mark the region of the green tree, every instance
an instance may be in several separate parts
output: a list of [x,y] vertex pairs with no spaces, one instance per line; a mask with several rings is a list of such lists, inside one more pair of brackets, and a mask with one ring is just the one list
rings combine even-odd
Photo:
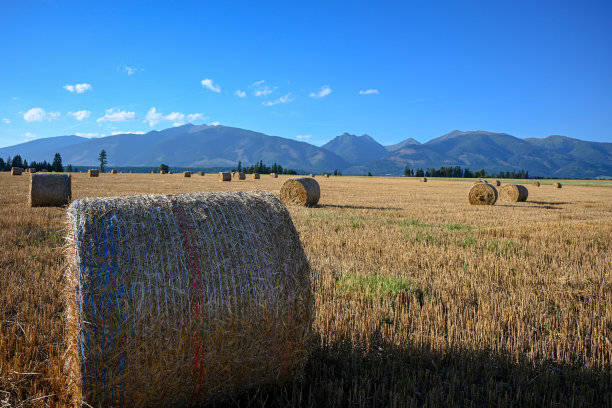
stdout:
[[238,172],[242,172],[242,165],[240,160],[238,161],[237,170]]
[[73,172],[73,169],[71,164],[68,164],[65,169],[66,172]]
[[160,172],[164,173],[168,173],[169,171],[169,166],[168,166],[165,164],[160,164],[160,166],[159,168]]
[[20,155],[16,155],[12,160],[11,166],[14,167],[23,167],[23,163],[22,159]]
[[100,170],[103,174],[105,171],[105,167],[107,163],[107,154],[105,150],[103,149],[102,149],[99,155],[99,157],[98,159],[100,163]]
[[54,157],[52,165],[51,164],[52,171],[62,172],[64,171],[64,167],[63,167],[61,155],[58,153],[56,153]]

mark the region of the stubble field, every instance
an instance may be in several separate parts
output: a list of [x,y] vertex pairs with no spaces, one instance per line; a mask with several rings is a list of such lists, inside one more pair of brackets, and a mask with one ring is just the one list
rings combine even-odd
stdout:
[[[470,206],[466,198],[472,182],[429,179],[426,184],[411,178],[317,177],[323,194],[317,208],[288,207],[312,267],[312,282],[316,305],[315,341],[304,379],[279,389],[256,390],[231,403],[238,406],[362,407],[511,406],[612,406],[612,182],[574,182],[555,190],[548,181],[538,188],[526,182],[530,195],[526,203],[499,203],[494,206]],[[0,407],[37,406],[64,407],[67,399],[62,373],[63,335],[61,294],[63,258],[63,208],[27,208],[28,177],[0,173]],[[263,189],[278,193],[285,177],[220,183],[215,175],[184,177],[180,175],[105,174],[96,179],[83,174],[72,175],[73,200],[81,197],[206,191]]]

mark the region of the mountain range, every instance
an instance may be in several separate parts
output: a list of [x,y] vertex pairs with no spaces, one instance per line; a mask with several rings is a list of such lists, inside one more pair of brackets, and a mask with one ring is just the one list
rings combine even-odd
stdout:
[[123,134],[91,139],[75,136],[60,136],[36,140],[0,149],[0,158],[19,155],[30,161],[51,160],[56,152],[60,152],[64,163],[79,166],[91,166],[96,164],[99,153],[103,148],[107,153],[109,166],[150,167],[163,163],[172,166],[203,168],[220,167],[234,168],[239,160],[246,166],[262,160],[267,164],[278,163],[284,167],[309,172],[341,170],[344,174],[402,175],[405,166],[415,169],[447,166],[459,166],[476,170],[484,168],[487,172],[526,170],[533,176],[568,178],[592,178],[600,176],[612,176],[612,143],[590,142],[563,136],[521,139],[507,134],[482,131],[454,131],[422,144],[410,138],[393,145],[383,146],[368,135],[357,136],[345,133],[318,147],[308,143],[232,127],[185,124],[181,126],[140,134]]

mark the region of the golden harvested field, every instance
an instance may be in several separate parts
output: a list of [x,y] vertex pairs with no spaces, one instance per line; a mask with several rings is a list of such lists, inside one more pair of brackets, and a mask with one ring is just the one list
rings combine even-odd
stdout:
[[[539,188],[525,182],[530,194],[526,203],[498,203],[494,206],[470,206],[466,198],[472,182],[429,179],[427,183],[401,178],[317,177],[322,192],[318,208],[289,207],[312,267],[312,281],[316,299],[316,340],[304,380],[277,390],[257,390],[234,403],[239,406],[369,407],[518,406],[612,406],[612,182],[592,181],[589,186],[567,185],[555,190],[547,180]],[[28,177],[0,173],[0,407],[35,406],[65,407],[66,395],[62,375],[63,336],[61,291],[63,209],[53,208],[26,208]],[[198,176],[117,174],[92,178],[77,173],[73,177],[73,198],[154,193],[263,189],[278,193],[286,176],[220,183],[215,175]]]

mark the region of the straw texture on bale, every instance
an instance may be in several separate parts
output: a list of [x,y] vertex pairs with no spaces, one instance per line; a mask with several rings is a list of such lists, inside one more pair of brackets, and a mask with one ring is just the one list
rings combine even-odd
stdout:
[[475,205],[494,205],[498,198],[498,192],[496,188],[490,184],[486,183],[480,183],[480,182],[473,185],[469,192],[469,200],[470,204]]
[[198,173],[199,176],[203,176],[206,174],[204,172],[200,171]]
[[246,177],[245,173],[241,172],[236,172],[234,173],[233,174],[233,179],[236,180],[245,180],[246,178]]
[[17,167],[12,167],[11,170],[11,175],[15,175],[14,176],[18,175],[22,175],[23,171],[23,168]]
[[260,179],[260,174],[258,173],[253,173],[252,175],[252,179]]
[[540,187],[540,182],[536,181],[532,184],[535,185],[533,186]]
[[558,182],[554,183],[553,182],[553,187],[556,188],[562,188],[562,184]]
[[113,174],[117,174],[117,170],[113,169],[113,171],[112,169],[110,173]]
[[297,178],[288,178],[283,184],[280,191],[280,197],[284,204],[292,204],[306,206],[312,206],[317,204],[320,198],[320,187],[317,181],[309,177],[301,177]]
[[229,172],[219,172],[218,175],[219,181],[231,181],[231,173]]
[[420,180],[422,182],[427,182],[427,178],[425,177],[421,177]]
[[29,203],[30,207],[42,207],[61,206],[69,204],[71,200],[71,175],[67,174],[30,174]]
[[183,173],[184,177],[191,177],[191,173],[190,171],[186,171]]
[[501,186],[501,182],[499,180],[495,180],[493,181],[489,184],[493,184],[491,185],[498,187],[496,186]]
[[97,169],[89,169],[88,172],[89,177],[99,177],[99,172],[101,172]]
[[270,173],[270,176],[273,178],[278,178],[278,174],[274,173]]
[[525,186],[521,185],[509,184],[505,184],[499,191],[499,201],[519,202],[523,202],[527,200],[528,196],[528,190]]
[[274,195],[267,192],[249,192],[201,193],[165,196],[159,195],[78,199],[68,208],[67,267],[65,274],[67,352],[63,367],[76,405],[142,407],[197,406],[231,397],[247,389],[286,383],[302,376],[312,342],[313,301],[307,259],[288,211]]

